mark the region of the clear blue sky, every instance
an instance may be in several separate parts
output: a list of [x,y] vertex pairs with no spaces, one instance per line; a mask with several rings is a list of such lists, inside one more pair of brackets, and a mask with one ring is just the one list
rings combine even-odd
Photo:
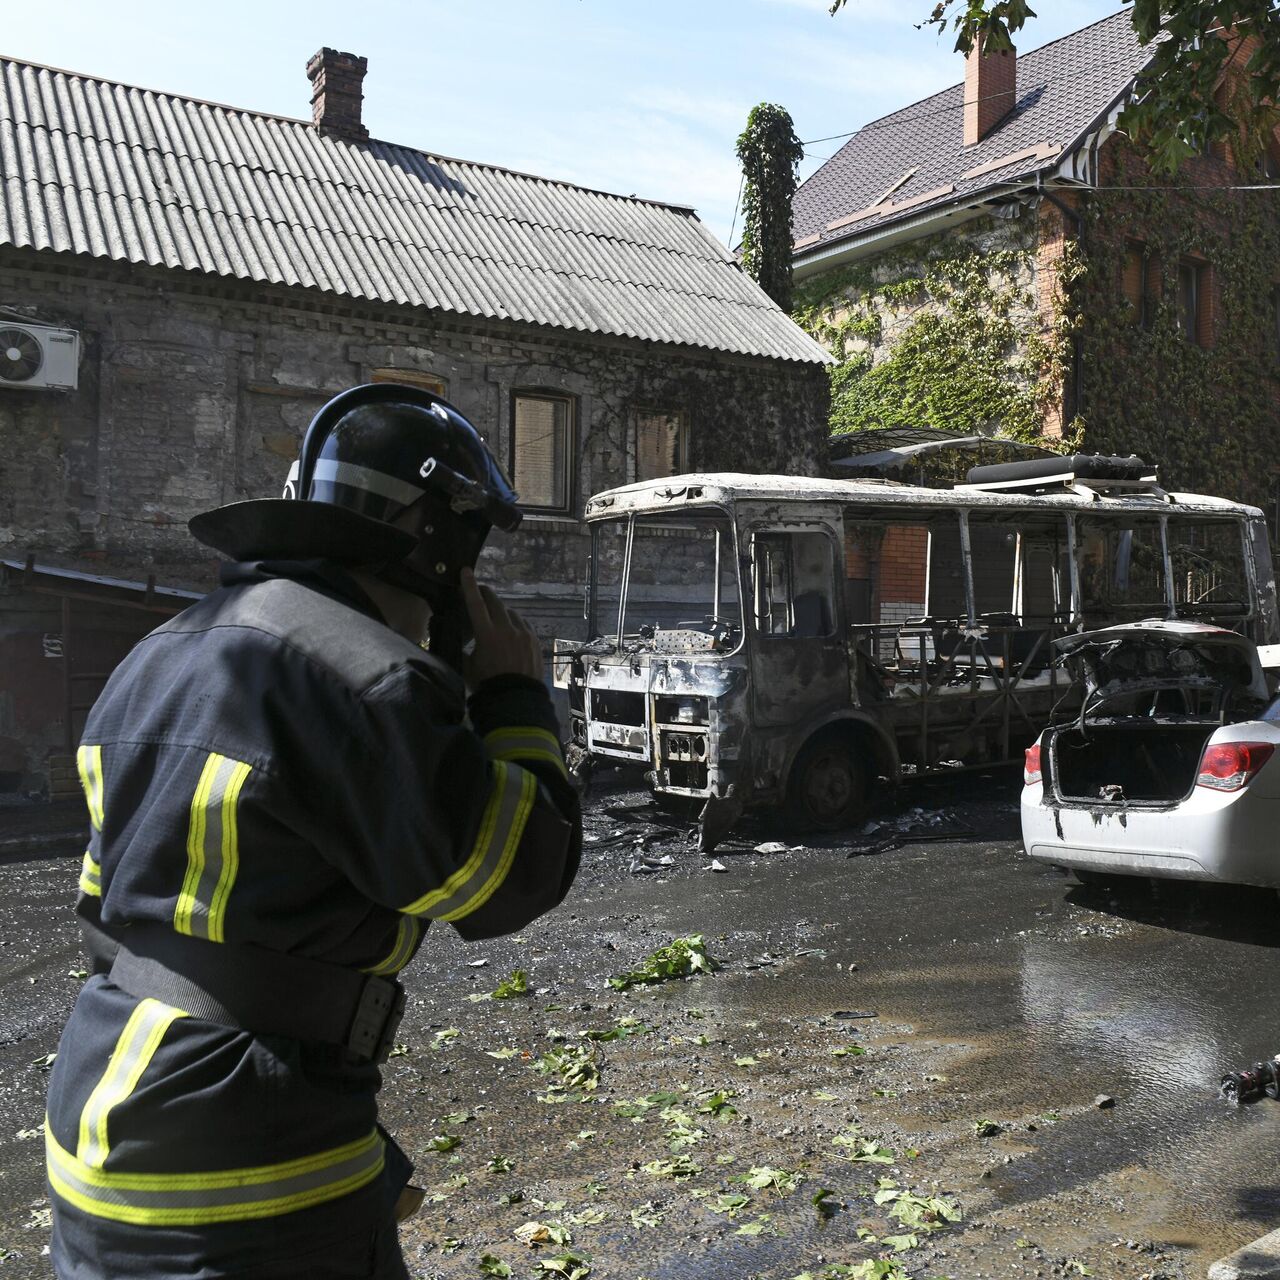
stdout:
[[[227,0],[204,6],[176,0],[61,0],[57,5],[15,3],[6,4],[0,53],[150,87],[283,115],[309,117],[306,59],[326,44],[368,57],[364,120],[374,136],[450,156],[489,162],[613,191],[694,205],[717,238],[727,242],[740,180],[733,145],[752,104],[772,100],[789,110],[804,141],[848,131],[961,79],[963,67],[950,38],[914,28],[932,6],[932,0],[849,0],[845,10],[831,18],[825,0],[374,0],[354,4],[349,0]],[[1043,0],[1019,44],[1029,49],[1119,10],[1119,0]],[[827,141],[809,148],[803,177],[841,144]]]

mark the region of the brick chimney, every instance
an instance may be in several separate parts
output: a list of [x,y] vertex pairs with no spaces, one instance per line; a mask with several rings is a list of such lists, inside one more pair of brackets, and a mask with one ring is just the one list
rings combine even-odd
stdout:
[[313,123],[322,134],[351,141],[367,140],[369,135],[361,120],[363,95],[362,86],[367,67],[367,59],[329,48],[322,48],[308,60],[306,70],[313,87],[312,99]]
[[966,58],[964,94],[964,146],[971,146],[984,139],[1012,109],[1016,101],[1016,51],[983,53],[983,36],[979,34]]

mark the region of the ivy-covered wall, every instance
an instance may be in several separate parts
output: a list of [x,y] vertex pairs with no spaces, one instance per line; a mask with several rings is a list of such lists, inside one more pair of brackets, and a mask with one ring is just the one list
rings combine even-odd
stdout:
[[1039,212],[1028,206],[1013,220],[989,216],[801,281],[797,286],[793,317],[840,360],[832,372],[832,432],[905,425],[938,427],[960,434],[1000,434],[1031,441],[1059,429],[1063,376],[1070,350],[1064,311],[1044,302],[1057,296],[1056,282],[1045,283]]
[[[1079,226],[1046,200],[1031,203],[1015,220],[984,218],[806,279],[797,286],[794,315],[840,362],[832,371],[832,433],[905,425],[931,426],[962,434],[992,434],[1100,453],[1138,454],[1158,464],[1166,487],[1249,501],[1273,513],[1280,485],[1280,203],[1274,191],[1224,189],[1258,180],[1235,169],[1223,155],[1194,157],[1174,178],[1154,178],[1126,138],[1116,134],[1101,148],[1099,190],[1078,193]],[[1185,334],[1178,321],[1178,267],[1186,259],[1201,264],[1207,320],[1198,334]],[[1126,250],[1140,244],[1146,254],[1147,299],[1141,311],[1127,299],[1124,280]]]
[[[1280,287],[1280,202],[1275,191],[1230,191],[1223,186],[1258,180],[1238,172],[1219,156],[1195,157],[1173,179],[1152,176],[1126,140],[1116,137],[1103,149],[1102,189],[1083,204],[1079,251],[1084,268],[1072,285],[1072,302],[1081,317],[1081,397],[1087,447],[1092,451],[1141,455],[1159,463],[1165,486],[1248,501],[1272,513],[1280,470],[1280,340],[1277,291]],[[1178,327],[1178,266],[1184,259],[1201,263],[1208,321],[1201,346]],[[1145,249],[1148,282],[1145,316],[1126,299],[1122,281],[1126,247]]]

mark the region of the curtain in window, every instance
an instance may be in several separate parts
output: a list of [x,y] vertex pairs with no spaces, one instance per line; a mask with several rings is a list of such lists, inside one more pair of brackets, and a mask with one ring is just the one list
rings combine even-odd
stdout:
[[569,406],[566,400],[545,397],[517,396],[514,403],[513,444],[513,482],[522,505],[560,509],[568,508],[568,446]]
[[683,415],[679,413],[663,413],[642,411],[637,416],[636,455],[636,480],[643,480],[660,478],[681,473],[686,469]]

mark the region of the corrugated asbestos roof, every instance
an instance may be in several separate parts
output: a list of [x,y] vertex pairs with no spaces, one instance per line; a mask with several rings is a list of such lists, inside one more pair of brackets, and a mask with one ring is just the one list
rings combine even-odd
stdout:
[[[1152,54],[1139,46],[1128,9],[1018,57],[1016,103],[1012,113],[978,144],[963,146],[963,84],[959,84],[865,126],[798,189],[793,206],[793,235],[799,259],[937,207],[964,201],[979,192],[1015,183],[1054,166],[1117,101]],[[879,204],[884,193],[910,170],[912,176],[883,201],[884,209],[842,226],[830,226]]]
[[689,209],[605,193],[378,141],[355,143],[322,136],[308,122],[264,115],[0,57],[0,243],[182,269],[448,312],[804,362],[820,362],[828,357],[750,279]]

